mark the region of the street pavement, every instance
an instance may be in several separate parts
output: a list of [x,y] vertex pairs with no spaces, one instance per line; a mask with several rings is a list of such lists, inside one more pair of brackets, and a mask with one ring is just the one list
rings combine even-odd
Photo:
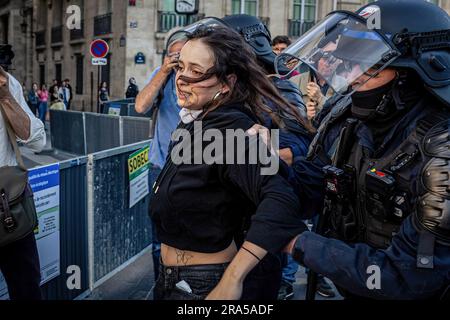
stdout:
[[76,158],[77,156],[72,154],[53,149],[52,150],[51,141],[50,130],[46,130],[46,145],[43,150],[43,151],[39,153],[35,153],[26,147],[19,147],[24,161],[25,166],[28,168],[32,168],[37,166],[41,166],[70,159]]

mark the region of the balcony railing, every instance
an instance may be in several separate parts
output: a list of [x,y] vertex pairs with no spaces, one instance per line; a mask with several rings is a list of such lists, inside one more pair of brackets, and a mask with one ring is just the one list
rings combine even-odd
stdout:
[[304,34],[305,33],[314,26],[315,22],[313,21],[307,21],[293,20],[289,20],[288,36],[293,37],[298,37]]
[[63,26],[59,26],[57,27],[53,27],[51,30],[51,43],[53,44],[58,43],[62,43],[63,39]]
[[158,11],[158,32],[167,32],[171,29],[178,26],[185,26],[193,23],[204,18],[205,16],[204,14],[200,14],[188,16],[184,15],[179,15],[173,12],[168,12]]
[[46,32],[44,29],[43,31],[39,31],[35,33],[36,48],[37,47],[44,47],[46,44]]
[[76,40],[83,39],[84,37],[84,21],[83,19],[80,23],[80,29],[74,29],[70,30],[70,40]]
[[98,36],[108,34],[112,32],[112,13],[107,14],[94,17],[94,36]]

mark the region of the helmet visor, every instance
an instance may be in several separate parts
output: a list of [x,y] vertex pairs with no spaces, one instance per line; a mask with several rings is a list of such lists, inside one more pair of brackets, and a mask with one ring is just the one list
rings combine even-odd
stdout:
[[305,69],[300,67],[305,64],[314,71],[317,75],[325,80],[337,94],[347,94],[353,91],[383,70],[398,56],[398,52],[390,46],[388,42],[375,30],[369,29],[364,19],[356,17],[349,13],[341,12],[334,12],[290,46],[278,56],[275,62],[276,73],[286,78],[296,70],[300,72]]

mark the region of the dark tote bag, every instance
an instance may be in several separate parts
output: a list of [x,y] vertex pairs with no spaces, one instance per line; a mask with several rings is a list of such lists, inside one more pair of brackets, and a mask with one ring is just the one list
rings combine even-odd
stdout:
[[28,172],[24,165],[22,157],[19,150],[15,136],[6,116],[2,106],[0,104],[0,109],[2,113],[9,138],[15,153],[18,164],[17,166],[10,166],[0,167],[0,247],[3,247],[16,241],[24,238],[35,230],[38,223],[37,215],[32,191],[28,183]]

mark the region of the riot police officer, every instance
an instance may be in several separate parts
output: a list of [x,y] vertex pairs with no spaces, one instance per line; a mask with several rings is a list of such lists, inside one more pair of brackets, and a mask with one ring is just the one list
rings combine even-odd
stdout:
[[355,13],[343,11],[332,12],[310,32],[288,48],[277,60],[276,67],[305,63],[314,69],[314,61],[327,38],[339,40],[333,55],[338,62],[334,74],[325,79],[336,92],[344,95],[332,109],[323,122],[306,158],[294,159],[293,169],[303,203],[303,213],[321,212],[319,228],[324,234],[304,232],[291,242],[287,249],[297,261],[332,280],[345,297],[360,297],[382,299],[435,299],[449,297],[450,283],[450,47],[450,16],[440,8],[423,0],[380,0],[362,7]]

